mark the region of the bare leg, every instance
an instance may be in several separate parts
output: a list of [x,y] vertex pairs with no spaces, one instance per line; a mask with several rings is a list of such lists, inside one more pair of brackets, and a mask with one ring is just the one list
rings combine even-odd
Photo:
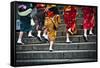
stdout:
[[71,32],[71,27],[70,29],[69,27],[68,32],[73,35],[72,30]]
[[47,29],[45,29],[43,33],[43,37],[48,40]]
[[55,41],[50,41],[50,45],[49,50],[52,51],[53,50],[52,46],[53,48],[54,42]]
[[85,41],[89,41],[87,39],[87,29],[84,29],[84,37]]
[[25,43],[22,43],[22,39],[23,33],[24,32],[20,31],[19,36],[17,43],[23,44]]
[[67,31],[66,36],[66,42],[71,42],[69,39],[69,33]]
[[93,35],[92,29],[93,31],[92,27],[89,32],[90,35]]
[[41,38],[39,39],[42,40],[41,35],[41,31],[39,29],[38,32],[37,37]]
[[30,30],[28,34],[28,37],[34,37],[32,34],[32,30]]

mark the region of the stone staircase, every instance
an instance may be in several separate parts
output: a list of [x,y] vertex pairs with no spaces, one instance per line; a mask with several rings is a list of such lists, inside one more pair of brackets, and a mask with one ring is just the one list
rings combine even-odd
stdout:
[[[46,64],[51,64],[56,63],[54,64],[62,63],[66,63],[83,62],[90,62],[97,61],[97,34],[96,34],[97,32],[96,25],[93,31],[94,33],[94,35],[88,35],[88,42],[85,42],[85,40],[83,38],[82,19],[83,20],[82,16],[82,12],[80,11],[81,7],[78,11],[79,13],[77,17],[77,23],[76,21],[77,27],[78,29],[77,34],[73,35],[70,35],[70,39],[72,40],[72,43],[66,43],[65,41],[66,37],[65,36],[66,32],[66,28],[64,23],[62,13],[62,9],[61,11],[62,7],[60,6],[58,7],[61,15],[62,21],[62,22],[59,26],[57,33],[57,37],[56,41],[54,45],[54,51],[50,52],[48,48],[49,48],[49,44],[48,42],[44,43],[41,43],[36,37],[34,38],[29,38],[27,37],[27,33],[24,33],[23,39],[23,43],[24,41],[25,45],[16,45],[16,65],[29,65]],[[16,32],[16,40],[17,40],[19,32]]]

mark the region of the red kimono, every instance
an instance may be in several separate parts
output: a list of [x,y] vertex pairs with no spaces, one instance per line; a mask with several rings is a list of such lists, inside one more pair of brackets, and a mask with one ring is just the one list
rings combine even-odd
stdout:
[[83,12],[83,16],[84,20],[83,23],[83,27],[84,29],[88,29],[92,28],[92,30],[95,24],[95,16],[94,18],[95,13],[95,9],[93,8],[88,7],[84,7],[82,8]]
[[75,7],[71,7],[71,10],[66,11],[65,9],[64,12],[64,19],[66,26],[66,30],[67,32],[70,27],[72,32],[75,30],[76,26],[76,23],[75,25],[76,21],[76,12],[77,12]]

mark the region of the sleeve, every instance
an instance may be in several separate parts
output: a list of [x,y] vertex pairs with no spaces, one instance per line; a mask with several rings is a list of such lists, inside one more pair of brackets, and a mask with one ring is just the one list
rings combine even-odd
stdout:
[[44,26],[44,28],[47,28],[48,17],[45,17]]
[[32,19],[37,13],[37,8],[33,8],[31,14],[30,15]]
[[32,9],[30,8],[25,11],[21,12],[18,11],[18,14],[21,16],[25,16],[29,15],[32,11]]
[[57,20],[59,25],[61,23],[61,19],[60,15],[57,15]]

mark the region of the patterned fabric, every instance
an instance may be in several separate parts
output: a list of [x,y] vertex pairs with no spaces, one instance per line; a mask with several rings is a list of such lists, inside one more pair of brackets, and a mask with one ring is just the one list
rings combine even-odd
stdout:
[[92,28],[92,30],[95,25],[95,19],[94,14],[95,16],[95,12],[94,8],[86,7],[84,7],[82,8],[83,12],[83,18],[84,16],[83,27],[84,29],[88,29]]
[[60,16],[59,15],[55,15],[52,19],[51,17],[46,17],[45,19],[45,23],[44,27],[47,29],[48,35],[50,41],[55,41],[56,37],[56,30],[54,28],[55,25],[57,29],[59,27],[57,26],[61,23]]
[[[18,9],[18,15],[19,15],[19,18],[21,23],[20,25],[20,31],[27,32],[30,31],[32,29],[32,27],[30,23],[31,21],[30,20],[31,20],[30,13],[31,13],[32,9],[30,8],[30,4],[25,3],[24,5],[18,7],[20,9]],[[26,15],[23,15],[23,13]],[[21,11],[22,9],[23,11]],[[30,10],[31,9],[31,11]],[[20,15],[20,14],[22,14]],[[25,6],[26,6],[26,7]],[[24,10],[23,10],[24,9]],[[28,10],[29,10],[29,11]],[[24,13],[25,12],[25,13]]]
[[38,26],[38,30],[42,30],[42,29],[44,25],[45,14],[44,11],[45,10],[44,7],[46,5],[42,4],[37,4],[37,10],[36,19],[36,23],[39,27]]
[[68,8],[68,10],[66,10],[67,8],[64,9],[64,19],[66,26],[66,30],[67,32],[70,27],[72,32],[75,30],[76,26],[76,14],[77,16],[76,12],[77,12],[75,8],[75,7],[70,6],[72,7]]

